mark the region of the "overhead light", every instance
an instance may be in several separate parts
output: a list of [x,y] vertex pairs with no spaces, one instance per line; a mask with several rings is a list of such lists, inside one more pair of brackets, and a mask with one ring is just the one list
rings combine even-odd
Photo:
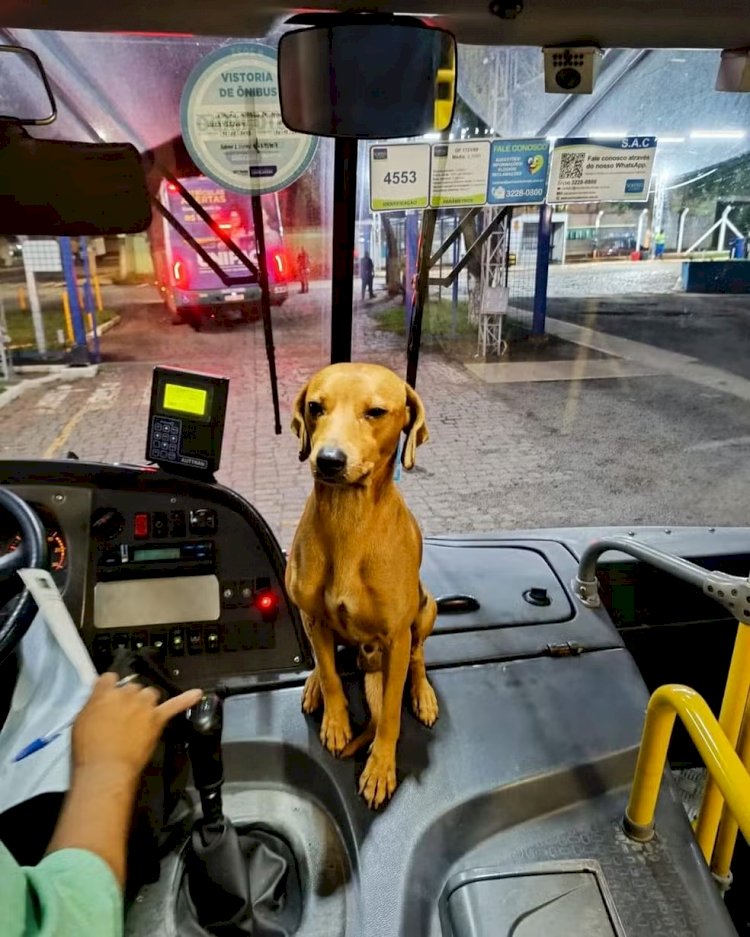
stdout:
[[628,136],[627,130],[616,130],[614,131],[591,131],[589,134],[589,138],[594,139],[622,139]]
[[663,143],[674,144],[681,143],[685,142],[686,138],[685,136],[664,136],[657,134],[656,135],[657,144],[665,144]]
[[441,133],[430,132],[432,133],[427,133],[422,136],[424,140],[441,140]]
[[746,135],[746,131],[742,130],[697,130],[689,132],[691,139],[700,139],[711,140],[709,139],[724,140],[743,139]]

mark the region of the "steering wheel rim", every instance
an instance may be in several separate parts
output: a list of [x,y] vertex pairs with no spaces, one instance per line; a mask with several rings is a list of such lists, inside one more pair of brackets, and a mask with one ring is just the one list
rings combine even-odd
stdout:
[[[17,549],[0,558],[0,583],[6,581],[16,574],[17,570],[24,568],[45,568],[47,563],[47,545],[45,528],[35,511],[21,498],[9,489],[0,487],[0,508],[12,517],[21,532],[22,542]],[[28,590],[24,588],[18,603],[5,621],[0,623],[0,667],[12,654],[31,624],[36,614],[37,607]]]

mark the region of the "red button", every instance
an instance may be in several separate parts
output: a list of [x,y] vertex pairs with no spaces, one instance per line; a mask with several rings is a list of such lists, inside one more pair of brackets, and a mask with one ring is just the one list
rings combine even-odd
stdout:
[[134,536],[141,539],[149,537],[149,515],[146,513],[137,513],[134,517]]

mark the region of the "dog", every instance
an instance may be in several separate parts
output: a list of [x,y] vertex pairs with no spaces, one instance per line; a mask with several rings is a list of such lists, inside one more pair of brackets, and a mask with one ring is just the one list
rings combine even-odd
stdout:
[[[294,403],[291,427],[299,440],[299,460],[310,460],[314,483],[293,540],[285,577],[288,595],[299,609],[316,663],[303,689],[302,711],[309,714],[323,706],[320,741],[334,756],[347,756],[371,741],[368,759],[360,778],[359,791],[371,808],[377,809],[391,797],[396,787],[396,748],[400,733],[403,692],[409,675],[411,708],[419,721],[431,727],[438,717],[438,700],[426,674],[423,645],[433,628],[437,613],[436,602],[420,581],[423,537],[393,478],[400,435],[405,433],[401,464],[408,471],[414,467],[417,447],[429,438],[423,403],[416,392],[388,368],[373,364],[345,363],[324,367],[300,390]],[[365,691],[371,722],[363,734],[353,741],[347,702],[335,662],[336,643],[358,646],[359,665],[365,672]]]

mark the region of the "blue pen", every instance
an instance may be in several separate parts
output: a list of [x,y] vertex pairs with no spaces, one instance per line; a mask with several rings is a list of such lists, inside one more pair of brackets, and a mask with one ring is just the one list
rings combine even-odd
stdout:
[[62,725],[46,735],[35,739],[25,747],[13,758],[13,763],[18,762],[38,751],[44,748],[60,736],[64,731],[72,726],[76,717],[68,720]]
[[[76,719],[78,714],[77,714],[51,732],[34,740],[21,750],[13,759],[14,763],[18,762],[44,748],[60,736],[64,731],[72,726]],[[114,686],[121,687],[138,679],[138,674],[132,673],[120,679]]]

